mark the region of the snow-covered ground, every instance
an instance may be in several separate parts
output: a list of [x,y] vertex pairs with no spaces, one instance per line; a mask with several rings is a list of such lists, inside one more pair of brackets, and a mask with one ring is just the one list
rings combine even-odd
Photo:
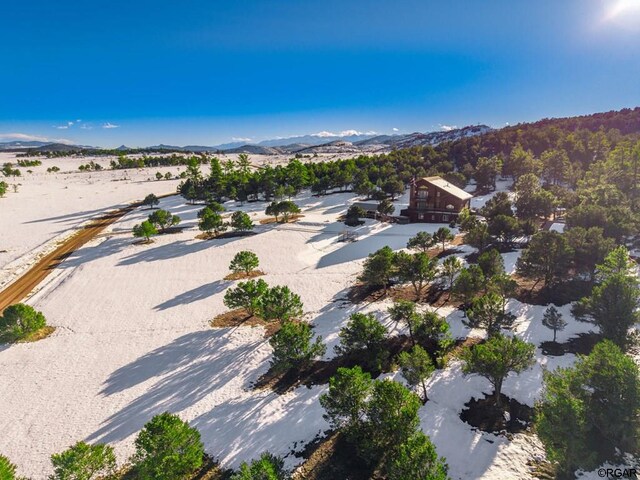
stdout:
[[[306,317],[328,344],[326,357],[331,357],[340,329],[353,311],[372,311],[392,330],[386,311],[389,302],[353,305],[343,299],[360,271],[363,258],[386,244],[398,250],[419,230],[435,231],[441,224],[388,225],[370,221],[357,229],[357,243],[336,242],[345,225],[335,221],[354,199],[352,194],[337,194],[316,198],[304,193],[294,200],[303,207],[304,218],[297,224],[258,226],[254,236],[211,241],[195,240],[197,206],[186,205],[180,197],[165,198],[160,205],[181,216],[187,228],[180,233],[156,237],[152,245],[134,245],[130,229],[149,213],[139,209],[110,227],[107,234],[86,245],[67,259],[28,302],[43,312],[57,332],[37,343],[0,346],[0,452],[19,465],[19,473],[40,480],[50,473],[49,456],[80,440],[107,442],[114,446],[121,463],[132,453],[135,434],[153,415],[165,411],[175,412],[200,430],[207,452],[229,467],[269,451],[286,457],[286,465],[292,468],[301,460],[289,454],[327,428],[318,399],[327,386],[302,387],[285,395],[251,390],[251,384],[268,369],[271,349],[260,328],[210,329],[208,321],[226,310],[221,299],[233,282],[223,280],[233,254],[249,248],[259,256],[266,283],[288,285],[304,301]],[[520,479],[530,477],[527,462],[543,455],[539,441],[531,434],[517,434],[513,439],[475,431],[458,417],[465,402],[491,390],[487,380],[462,376],[459,362],[453,362],[445,369],[436,372],[428,383],[430,401],[420,410],[422,428],[434,441],[440,454],[447,458],[452,478]],[[19,208],[19,198],[37,198],[38,187],[58,201],[64,181],[50,185],[48,176],[28,187],[26,181],[14,200],[14,225],[45,219],[36,226],[56,235],[79,223],[77,195],[113,186],[103,180],[88,187],[70,186],[67,216],[77,216],[60,226],[53,218],[62,216],[59,210],[49,214],[45,206],[27,202]],[[545,357],[538,348],[535,368],[505,381],[504,393],[532,406],[541,389],[542,370],[572,363],[574,356]],[[551,332],[540,324],[544,308],[511,301],[508,308],[517,316],[515,333],[536,344],[551,338]],[[476,334],[462,324],[460,311],[441,307],[457,337]],[[117,183],[138,199],[159,185],[169,188],[170,182],[144,183]],[[589,325],[572,321],[568,306],[562,309],[570,324],[559,335],[559,342],[589,329]],[[264,203],[238,205],[230,201],[228,210],[243,208],[257,220],[263,216]],[[26,228],[7,238],[29,240]],[[510,271],[517,257],[517,251],[505,256]],[[116,202],[116,192],[100,197],[106,202]],[[23,249],[27,251],[47,240],[43,232],[40,240]],[[105,207],[81,205],[82,211]]]

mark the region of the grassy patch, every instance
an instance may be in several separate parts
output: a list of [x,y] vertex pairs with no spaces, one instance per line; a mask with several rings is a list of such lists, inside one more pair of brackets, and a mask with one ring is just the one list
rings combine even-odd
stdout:
[[304,215],[300,214],[290,215],[287,222],[284,222],[281,217],[276,221],[275,217],[271,217],[264,219],[260,220],[259,223],[263,225],[269,224],[280,223],[292,223],[304,217]]
[[244,326],[261,326],[265,328],[265,337],[270,337],[280,329],[280,323],[276,321],[267,321],[259,317],[251,315],[244,309],[236,309],[216,316],[210,323],[211,327],[216,328],[234,328]]
[[243,272],[231,273],[224,278],[224,280],[238,280],[255,278],[266,274],[260,270],[254,270],[247,273]]
[[48,337],[55,331],[55,327],[51,326],[45,326],[29,334],[22,338],[16,339],[7,334],[3,335],[0,335],[0,343],[30,343],[38,341]]

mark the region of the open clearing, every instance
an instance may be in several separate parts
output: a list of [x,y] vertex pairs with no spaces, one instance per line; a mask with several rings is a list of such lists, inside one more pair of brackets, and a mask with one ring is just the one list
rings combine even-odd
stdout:
[[[247,211],[256,223],[256,235],[207,241],[197,240],[196,214],[201,205],[187,205],[181,197],[167,197],[159,205],[182,217],[185,228],[181,233],[157,236],[150,245],[135,245],[130,230],[150,213],[139,208],[107,227],[106,232],[68,256],[28,302],[42,311],[56,331],[52,336],[36,343],[0,346],[0,451],[18,464],[20,474],[43,480],[50,472],[49,456],[80,440],[108,442],[114,446],[121,463],[132,453],[133,437],[152,416],[167,410],[178,414],[200,430],[207,452],[226,466],[237,466],[267,450],[284,457],[290,469],[304,461],[293,454],[328,428],[318,399],[327,386],[301,387],[284,395],[252,388],[252,384],[268,369],[271,350],[261,327],[210,328],[209,320],[226,311],[222,301],[225,291],[237,282],[225,280],[230,259],[240,250],[252,250],[259,256],[266,283],[288,285],[304,301],[306,317],[328,344],[326,360],[332,357],[339,330],[354,311],[374,312],[393,334],[401,333],[387,317],[388,301],[354,305],[345,300],[366,256],[384,245],[400,250],[418,230],[435,231],[441,224],[388,225],[369,220],[356,230],[359,236],[355,243],[336,242],[345,225],[336,221],[355,197],[347,193],[315,198],[304,192],[294,200],[303,208],[304,218],[292,225],[258,224],[263,215],[265,203],[227,204],[227,208]],[[421,426],[449,462],[451,478],[531,479],[531,462],[544,456],[536,436],[526,433],[507,437],[476,431],[458,417],[466,402],[491,391],[489,383],[480,377],[463,378],[459,361],[435,373],[427,385],[430,401],[420,409]],[[576,356],[547,357],[537,348],[535,367],[505,382],[503,393],[531,407],[542,387],[542,369],[572,364]],[[517,316],[515,332],[536,345],[550,339],[551,332],[539,322],[545,307],[526,305],[511,299],[508,309]],[[72,215],[82,191],[116,188],[111,183],[97,182],[88,186],[69,184],[69,220],[59,227],[56,220],[44,222],[46,232],[60,234],[73,229],[94,214]],[[462,312],[444,306],[439,312],[447,317],[455,337],[483,334],[462,325]],[[589,325],[572,320],[568,306],[558,308],[570,322],[557,338],[561,342],[589,330]],[[170,190],[171,182],[151,182],[130,184],[131,199],[140,198],[160,187]],[[1,201],[24,202],[39,190],[25,182],[20,192]],[[44,206],[26,202],[23,211],[33,208],[32,218],[50,219],[61,214],[43,214]],[[504,255],[508,270],[515,262],[517,252]],[[472,251],[467,247],[458,247],[460,257]],[[155,169],[140,172],[140,177],[151,177]],[[88,212],[97,208],[81,204]],[[108,172],[120,176],[124,171]]]

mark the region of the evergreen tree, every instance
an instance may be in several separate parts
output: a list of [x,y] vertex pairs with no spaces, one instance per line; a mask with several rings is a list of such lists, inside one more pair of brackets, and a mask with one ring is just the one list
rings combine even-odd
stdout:
[[385,343],[388,337],[388,333],[385,327],[377,320],[373,314],[353,313],[346,326],[341,329],[339,335],[341,343],[334,348],[338,355],[347,355],[352,356],[362,362],[367,369],[375,371],[380,371],[383,363],[388,356]]
[[562,277],[566,276],[573,256],[573,252],[566,239],[563,235],[552,231],[543,231],[533,236],[527,249],[525,249],[517,261],[516,266],[517,273],[523,277],[536,280],[534,287],[540,280],[544,280],[546,288],[550,288],[557,284]]
[[253,460],[250,464],[243,462],[238,471],[231,475],[230,480],[286,480],[289,478],[284,469],[284,461],[279,457],[274,456],[268,452],[264,452],[258,460]]
[[18,303],[5,308],[0,319],[0,336],[8,338],[6,340],[14,341],[22,339],[46,326],[46,320],[43,314],[29,305]]
[[16,480],[15,471],[16,473],[16,467],[9,460],[9,459],[4,456],[0,455],[0,479],[5,480]]
[[179,216],[173,215],[167,210],[160,209],[155,211],[148,217],[148,221],[155,226],[160,228],[161,232],[165,232],[168,228],[179,224],[181,220]]
[[212,231],[216,236],[223,232],[227,229],[227,225],[220,214],[212,210],[208,207],[205,207],[201,212],[200,219],[198,225],[200,230],[210,234]]
[[433,235],[433,239],[435,243],[440,243],[442,246],[442,251],[444,251],[446,242],[453,241],[455,237],[448,227],[440,227]]
[[422,347],[416,344],[410,352],[401,352],[398,359],[402,375],[410,386],[414,386],[421,385],[423,393],[423,403],[426,403],[428,398],[425,380],[431,376],[435,368],[430,356]]
[[242,232],[251,230],[255,227],[250,217],[247,213],[240,211],[235,211],[231,216],[231,220],[230,225],[234,230]]
[[152,193],[146,196],[142,203],[142,205],[149,207],[147,208],[152,208],[157,205],[159,204],[159,200],[156,195]]
[[146,241],[149,242],[152,235],[156,235],[158,233],[156,227],[152,223],[147,220],[142,222],[141,224],[138,224],[133,227],[133,233],[134,237],[141,238],[145,238]]
[[395,253],[394,262],[398,277],[401,282],[410,282],[414,289],[416,299],[420,299],[424,287],[434,279],[436,275],[437,261],[425,253],[421,252],[414,254],[409,254],[403,251]]
[[204,448],[200,438],[200,433],[175,415],[166,412],[155,416],[146,424],[135,439],[135,453],[132,459],[138,477],[142,480],[173,480],[186,479],[203,464]]
[[259,267],[259,260],[257,255],[250,251],[239,251],[234,257],[230,263],[229,268],[234,274],[243,273],[247,275]]
[[448,473],[448,466],[444,457],[438,457],[435,447],[428,437],[419,430],[398,447],[388,463],[386,471],[388,480],[407,480],[411,479],[422,480],[449,480]]
[[567,323],[563,318],[561,313],[553,306],[551,306],[545,310],[542,322],[544,326],[552,330],[553,330],[553,342],[556,342],[556,337],[557,331],[561,331],[566,327]]
[[463,350],[461,357],[464,363],[463,372],[466,375],[476,374],[485,377],[492,385],[494,389],[494,401],[497,406],[501,405],[501,393],[503,382],[511,372],[518,374],[530,368],[535,362],[535,345],[524,342],[516,337],[506,337],[498,333],[489,338],[486,342]]
[[86,480],[110,478],[115,473],[116,467],[116,458],[112,447],[107,445],[100,444],[90,445],[84,442],[79,442],[62,453],[52,455],[51,460],[54,470],[53,480]]
[[395,256],[393,251],[390,247],[386,246],[371,254],[364,262],[363,271],[359,277],[359,280],[369,287],[378,288],[382,287],[386,291],[395,272]]
[[418,250],[427,253],[429,249],[433,247],[435,243],[435,241],[431,234],[427,232],[421,231],[414,236],[410,238],[407,244],[407,248],[413,250]]
[[478,265],[471,265],[467,268],[463,268],[456,279],[453,288],[453,293],[461,299],[465,305],[468,305],[477,294],[482,290],[485,285],[485,281],[484,274]]
[[505,272],[504,259],[497,249],[489,249],[481,254],[478,259],[478,265],[481,269],[484,275],[484,277],[488,279],[494,276]]
[[275,320],[282,322],[301,317],[303,313],[303,305],[299,295],[295,294],[286,286],[275,286],[267,290],[260,299],[260,306],[259,311],[262,318],[268,321]]
[[490,337],[499,334],[501,329],[510,327],[514,319],[513,315],[505,314],[503,310],[503,302],[500,296],[493,292],[490,292],[482,296],[473,299],[471,306],[467,312],[468,320],[463,322],[472,328],[484,328]]
[[273,349],[273,355],[272,366],[279,371],[286,371],[293,367],[304,369],[313,359],[324,355],[326,347],[322,342],[322,337],[317,337],[315,342],[311,342],[313,335],[313,331],[308,323],[285,321],[280,329],[270,338],[269,342]]
[[250,316],[254,316],[261,307],[262,299],[269,289],[267,283],[261,279],[256,280],[250,280],[246,282],[239,282],[237,287],[227,290],[224,296],[224,305],[231,309],[235,309],[244,308]]

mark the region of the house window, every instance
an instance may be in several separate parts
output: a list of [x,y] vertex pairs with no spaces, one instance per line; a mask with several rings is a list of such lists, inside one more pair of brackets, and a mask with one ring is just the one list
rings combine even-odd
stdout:
[[448,215],[444,215],[443,213],[442,217],[442,221],[444,222],[448,222],[449,221],[449,217]]
[[439,191],[437,191],[436,196],[439,197],[440,197],[441,192]]
[[427,207],[427,203],[424,201],[418,201],[417,204],[417,208],[420,209],[426,209]]
[[428,193],[426,189],[419,189],[417,192],[417,197],[421,199],[426,199],[427,197],[427,193]]
[[432,214],[431,216],[431,220],[434,221],[435,221],[435,214]]
[[420,213],[417,216],[418,220],[424,220],[424,214]]

